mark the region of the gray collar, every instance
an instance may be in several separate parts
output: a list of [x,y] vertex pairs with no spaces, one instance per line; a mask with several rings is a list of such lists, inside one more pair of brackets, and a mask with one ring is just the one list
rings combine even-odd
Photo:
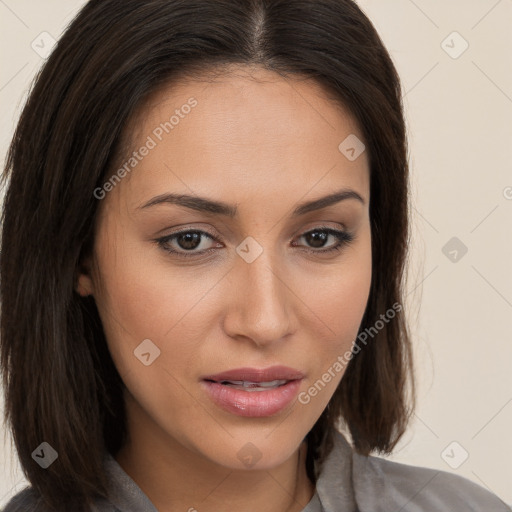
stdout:
[[[344,512],[357,512],[357,507],[354,493],[352,477],[353,473],[353,449],[342,434],[338,431],[334,431],[334,447],[325,460],[316,484],[316,492],[323,508],[321,512],[338,512],[341,510]],[[302,512],[309,512],[307,508]]]

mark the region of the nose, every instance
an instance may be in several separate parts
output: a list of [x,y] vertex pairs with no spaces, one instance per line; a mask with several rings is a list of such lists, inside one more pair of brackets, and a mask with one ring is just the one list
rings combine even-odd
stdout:
[[260,347],[281,343],[295,330],[296,325],[293,307],[294,301],[298,300],[290,288],[283,270],[264,252],[250,264],[241,259],[235,263],[235,267],[228,277],[229,287],[229,298],[226,303],[226,312],[224,322],[224,330],[230,337],[249,340]]

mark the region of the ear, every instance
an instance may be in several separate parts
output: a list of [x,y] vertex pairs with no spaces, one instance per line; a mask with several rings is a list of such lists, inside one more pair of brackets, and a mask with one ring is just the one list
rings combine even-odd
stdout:
[[75,282],[75,289],[78,294],[84,297],[89,295],[93,295],[94,287],[91,270],[91,259],[87,258],[78,265],[77,272],[77,276]]

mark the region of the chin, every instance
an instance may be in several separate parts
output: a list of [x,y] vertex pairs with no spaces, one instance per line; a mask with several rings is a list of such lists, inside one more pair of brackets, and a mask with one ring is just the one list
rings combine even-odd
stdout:
[[[211,460],[221,466],[237,471],[244,470],[252,471],[263,470],[270,470],[283,464],[293,456],[300,447],[304,437],[299,433],[295,436],[287,435],[283,432],[274,431],[270,436],[259,431],[254,435],[242,435],[231,437],[223,444],[217,442],[207,443],[208,453],[202,452]],[[212,446],[217,449],[212,452]]]

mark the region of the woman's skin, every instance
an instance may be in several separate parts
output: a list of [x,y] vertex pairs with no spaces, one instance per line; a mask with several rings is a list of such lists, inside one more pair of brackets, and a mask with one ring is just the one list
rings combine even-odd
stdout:
[[[181,81],[156,92],[127,129],[132,145],[123,162],[151,138],[158,144],[101,200],[93,258],[85,262],[76,288],[83,295],[94,295],[113,359],[127,388],[125,395],[130,440],[114,457],[161,512],[196,510],[200,512],[240,511],[293,512],[302,510],[314,495],[314,486],[305,473],[306,436],[327,405],[346,369],[338,370],[307,404],[296,399],[275,415],[248,418],[220,409],[205,392],[203,376],[241,367],[265,368],[279,364],[300,370],[304,375],[298,392],[305,394],[353,346],[367,303],[371,279],[371,235],[369,219],[369,163],[366,152],[350,162],[337,147],[351,133],[364,140],[357,123],[312,81],[286,77],[257,68],[239,67],[218,76],[214,81]],[[237,206],[239,212],[233,218],[167,203],[140,208],[153,198],[168,193],[199,196]],[[211,253],[185,258],[170,254],[153,241],[183,228],[208,231],[216,240],[202,236],[195,244],[176,238],[166,246],[182,253],[212,249]],[[351,198],[295,217],[291,214],[299,204],[327,196],[342,189],[352,189],[363,199]],[[198,102],[160,142],[153,131],[193,97]],[[339,251],[322,254],[321,250],[336,245],[337,239],[331,235],[317,241],[324,227],[351,232],[355,239]],[[159,348],[161,355],[145,366],[133,353],[146,338]],[[250,264],[235,249],[251,236],[263,250]],[[251,453],[257,462],[249,466],[242,456]]]

